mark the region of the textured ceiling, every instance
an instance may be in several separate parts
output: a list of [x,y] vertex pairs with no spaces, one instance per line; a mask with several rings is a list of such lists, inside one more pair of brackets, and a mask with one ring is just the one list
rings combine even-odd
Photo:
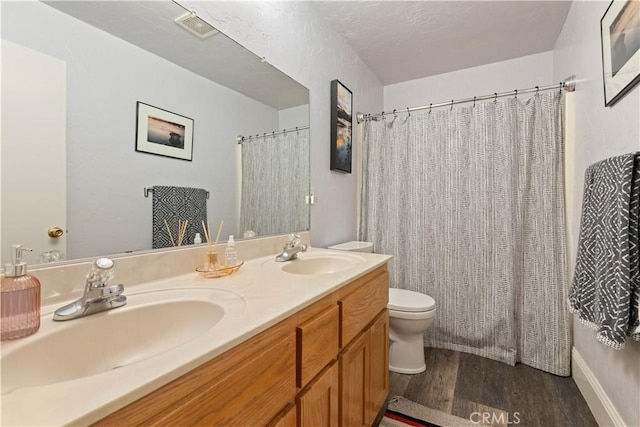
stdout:
[[571,1],[315,1],[311,4],[348,42],[384,85],[415,79],[552,50],[571,6]]

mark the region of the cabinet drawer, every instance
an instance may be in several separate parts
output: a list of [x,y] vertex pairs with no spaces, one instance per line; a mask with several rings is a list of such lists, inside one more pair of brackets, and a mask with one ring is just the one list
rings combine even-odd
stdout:
[[336,304],[296,328],[297,340],[297,386],[302,388],[336,357],[339,347],[339,310]]
[[387,307],[388,301],[388,272],[385,272],[372,280],[364,284],[339,300],[341,332],[340,341],[340,347],[343,348],[352,340],[372,321],[377,317],[379,313]]

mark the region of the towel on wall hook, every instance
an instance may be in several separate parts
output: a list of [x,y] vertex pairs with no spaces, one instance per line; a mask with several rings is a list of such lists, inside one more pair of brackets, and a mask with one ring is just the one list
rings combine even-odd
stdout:
[[569,295],[570,310],[578,315],[582,323],[597,331],[597,340],[616,349],[623,348],[627,335],[640,342],[640,226],[640,153],[630,153],[625,155],[610,158],[591,165],[586,170],[577,258],[573,282]]

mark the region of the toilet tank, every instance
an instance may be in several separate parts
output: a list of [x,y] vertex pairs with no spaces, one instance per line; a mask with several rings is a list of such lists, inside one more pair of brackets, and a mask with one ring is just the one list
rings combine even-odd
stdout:
[[373,253],[373,243],[369,242],[357,241],[350,241],[344,243],[333,245],[328,247],[328,249],[348,251],[360,252]]

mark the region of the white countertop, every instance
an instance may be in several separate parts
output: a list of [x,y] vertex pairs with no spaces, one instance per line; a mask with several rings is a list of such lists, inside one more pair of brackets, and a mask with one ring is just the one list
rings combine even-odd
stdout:
[[[149,358],[111,370],[52,384],[19,388],[2,396],[2,425],[85,425],[94,422],[127,405],[263,331],[294,313],[389,261],[391,257],[386,255],[359,253],[349,253],[313,248],[299,257],[335,254],[339,256],[353,254],[363,258],[361,262],[343,271],[324,275],[301,275],[280,271],[281,263],[275,264],[273,255],[247,261],[238,272],[225,278],[205,279],[195,272],[152,282],[137,284],[124,283],[125,293],[132,301],[139,295],[172,290],[198,289],[215,290],[216,302],[225,308],[225,315],[215,326],[182,345]],[[26,338],[1,343],[3,356],[47,334],[54,334],[79,322],[85,322],[94,316],[112,316],[127,306],[83,318],[62,322],[52,321],[53,311],[61,305],[42,307],[41,329],[35,334]],[[83,342],[79,339],[75,347],[67,349],[70,355],[83,351]],[[108,341],[114,335],[108,330],[95,331]],[[118,346],[115,339],[112,345]]]

